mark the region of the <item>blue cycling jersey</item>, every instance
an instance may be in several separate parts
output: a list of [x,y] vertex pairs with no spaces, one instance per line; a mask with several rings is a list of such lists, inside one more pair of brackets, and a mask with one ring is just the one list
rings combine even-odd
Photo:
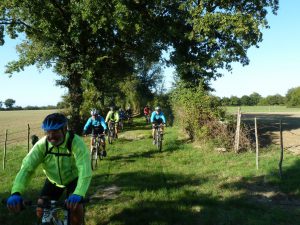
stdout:
[[98,116],[93,119],[91,116],[88,120],[85,125],[83,130],[84,132],[85,133],[88,129],[90,126],[97,127],[102,126],[104,130],[107,130],[107,126],[103,117],[102,116]]
[[153,111],[151,115],[150,121],[152,122],[150,123],[153,123],[157,121],[162,120],[163,123],[166,123],[166,119],[163,113],[163,112],[158,113],[155,111]]

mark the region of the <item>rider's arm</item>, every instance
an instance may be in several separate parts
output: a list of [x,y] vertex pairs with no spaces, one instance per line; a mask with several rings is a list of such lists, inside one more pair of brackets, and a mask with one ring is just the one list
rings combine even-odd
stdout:
[[102,126],[104,130],[107,130],[107,126],[105,121],[103,117],[101,117],[100,121]]
[[90,118],[89,118],[84,127],[83,132],[85,133],[88,129],[92,123],[92,119]]
[[24,159],[23,159],[21,168],[16,177],[14,181],[11,193],[15,193],[18,192],[22,194],[23,192],[27,187],[31,177],[38,165],[41,164],[44,158],[45,150],[45,138],[43,138],[38,141]]
[[150,121],[152,124],[154,122],[155,114],[157,113],[153,112],[152,112],[151,116]]
[[119,119],[119,113],[117,112],[115,112],[115,121],[118,122],[119,122],[120,117]]
[[111,113],[110,110],[107,114],[106,118],[105,119],[106,124],[109,120],[111,116]]
[[76,162],[76,166],[78,170],[78,180],[76,188],[73,194],[76,194],[84,197],[85,196],[90,184],[92,176],[92,172],[91,167],[89,152],[86,145],[81,138],[76,135],[75,136],[72,143],[72,152],[74,155]]
[[163,121],[164,124],[166,124],[166,118],[164,114],[162,113],[161,117]]

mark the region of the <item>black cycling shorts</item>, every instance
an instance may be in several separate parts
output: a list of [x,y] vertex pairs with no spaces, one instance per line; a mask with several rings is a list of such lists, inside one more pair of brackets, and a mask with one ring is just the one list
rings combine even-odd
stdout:
[[160,117],[159,119],[155,119],[154,118],[153,123],[159,124],[163,123],[163,121]]
[[104,132],[104,128],[101,126],[96,126],[98,127],[94,126],[92,128],[92,135],[95,136],[99,134],[105,133]]
[[78,178],[76,178],[63,188],[59,187],[52,183],[47,179],[46,180],[40,194],[40,197],[47,197],[50,199],[55,200],[59,200],[65,190],[66,190],[66,196],[68,196],[73,193],[76,188],[77,184]]

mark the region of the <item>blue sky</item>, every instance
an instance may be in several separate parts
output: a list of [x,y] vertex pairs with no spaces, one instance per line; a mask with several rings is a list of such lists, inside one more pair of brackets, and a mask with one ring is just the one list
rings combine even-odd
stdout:
[[300,29],[299,25],[300,17],[299,11],[300,5],[300,1],[290,0],[280,0],[280,7],[277,16],[271,14],[267,17],[271,28],[263,31],[263,41],[259,44],[259,48],[253,47],[249,49],[248,56],[250,60],[250,65],[243,67],[239,64],[234,64],[232,73],[227,73],[216,81],[212,82],[212,87],[216,90],[212,94],[222,97],[238,96],[249,95],[255,91],[264,97],[271,95],[279,94],[285,96],[288,90],[291,88],[300,86]]
[[[277,94],[285,95],[288,89],[300,86],[300,46],[299,42],[300,32],[299,24],[300,18],[299,11],[300,5],[300,1],[292,0],[280,0],[280,8],[277,16],[270,14],[268,18],[270,29],[264,30],[263,42],[259,44],[260,48],[251,47],[248,52],[250,64],[244,67],[238,64],[233,64],[233,70],[231,73],[225,72],[223,77],[211,82],[212,86],[215,90],[212,94],[222,97],[238,96],[249,95],[255,91],[264,97]],[[6,64],[17,57],[15,49],[16,41],[8,40],[4,46],[0,46],[0,101],[4,101],[10,97],[16,101],[15,105],[24,107],[29,105],[34,106],[56,105],[61,100],[61,96],[66,93],[65,89],[55,86],[55,81],[59,77],[49,70],[45,70],[39,73],[34,66],[27,68],[22,72],[13,74],[11,77],[4,73]],[[172,81],[172,68],[168,68],[165,73],[166,87],[170,87]]]

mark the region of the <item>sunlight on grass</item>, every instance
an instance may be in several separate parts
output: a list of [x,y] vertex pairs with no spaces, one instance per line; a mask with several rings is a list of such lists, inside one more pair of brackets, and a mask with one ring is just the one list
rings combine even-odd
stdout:
[[[202,146],[196,149],[176,127],[167,127],[165,131],[162,153],[158,151],[152,143],[151,132],[149,125],[143,124],[143,118],[135,118],[136,127],[125,127],[125,131],[120,133],[119,138],[111,144],[107,144],[108,156],[100,162],[98,167],[93,173],[93,178],[88,194],[91,198],[91,202],[86,206],[86,225],[117,224],[192,224],[210,225],[215,224],[235,224],[256,225],[275,224],[270,221],[276,221],[276,224],[294,224],[300,214],[296,207],[290,206],[288,211],[284,209],[277,198],[291,194],[297,203],[299,196],[299,180],[300,164],[298,159],[291,154],[285,153],[283,171],[284,179],[278,178],[278,162],[279,152],[276,146],[260,151],[259,169],[256,171],[255,158],[255,153],[250,151],[237,154],[230,152],[219,153],[210,146]],[[1,171],[1,180],[5,182],[0,187],[0,197],[6,197],[16,173],[20,165],[21,158],[25,155],[24,148],[19,148],[9,155],[19,158],[15,160],[9,159],[9,170]],[[27,196],[36,197],[44,179],[43,175],[40,170],[34,177],[28,189]],[[7,220],[6,210],[2,207],[0,221]],[[12,220],[17,225],[20,217]],[[87,146],[90,138],[85,138]],[[263,215],[258,218],[257,215]]]

